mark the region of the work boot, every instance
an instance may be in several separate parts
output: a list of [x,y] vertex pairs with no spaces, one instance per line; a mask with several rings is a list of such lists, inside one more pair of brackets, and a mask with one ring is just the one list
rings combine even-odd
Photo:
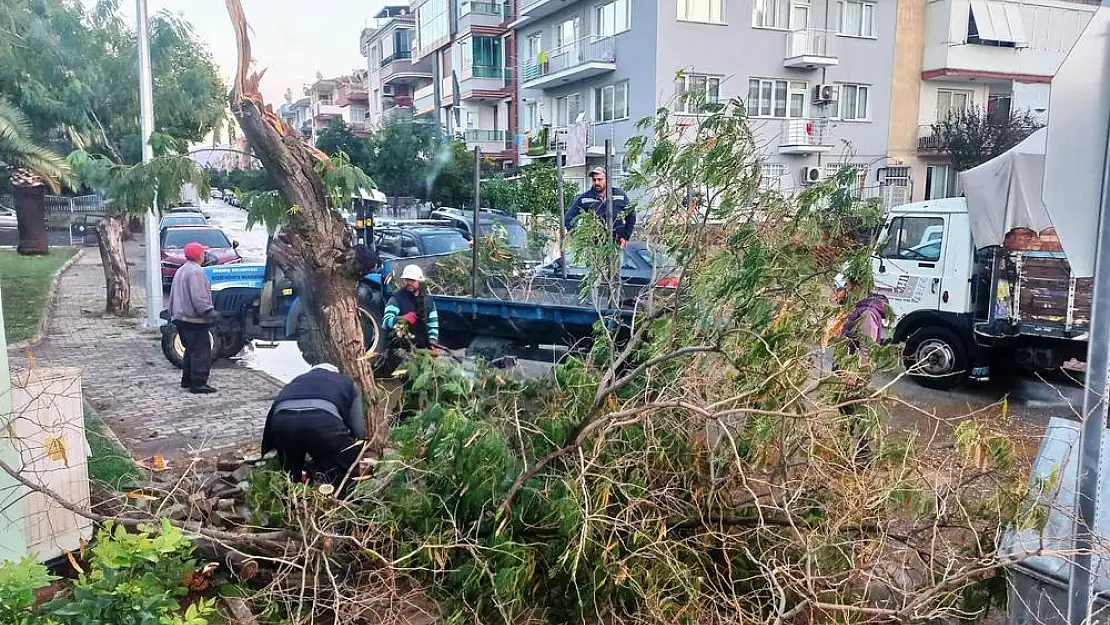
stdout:
[[191,387],[191,381],[187,379],[183,378],[180,383],[181,388],[183,389],[187,389]]
[[206,384],[204,385],[190,388],[189,392],[193,394],[209,394],[216,393],[218,390]]

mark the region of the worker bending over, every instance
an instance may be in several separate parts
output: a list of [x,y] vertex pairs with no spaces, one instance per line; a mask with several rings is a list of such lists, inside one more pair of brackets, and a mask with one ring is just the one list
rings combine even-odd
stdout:
[[367,435],[361,393],[353,381],[331,364],[318,364],[306,373],[295,378],[278,394],[267,417],[262,444],[262,455],[275,448],[282,468],[296,482],[302,482],[306,455],[311,456],[315,468],[326,476],[333,485],[338,485],[358,460],[361,444],[358,439],[366,439]]
[[[423,285],[425,277],[420,267],[416,265],[407,265],[402,272],[403,287],[392,295],[385,307],[381,325],[389,334],[391,347],[412,347],[426,349],[434,347],[439,338],[439,329],[438,314],[433,300],[427,293]],[[405,323],[405,328],[398,328],[398,323],[402,319]]]

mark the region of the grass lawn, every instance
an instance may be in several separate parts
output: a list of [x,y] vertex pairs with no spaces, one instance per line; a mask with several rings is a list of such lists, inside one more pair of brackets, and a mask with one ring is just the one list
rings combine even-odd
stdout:
[[2,297],[3,313],[7,343],[11,343],[30,339],[38,328],[47,303],[46,298],[53,276],[63,264],[76,253],[76,248],[54,247],[48,255],[21,257],[13,250],[0,250],[0,297]]
[[88,462],[89,479],[98,480],[119,491],[128,490],[143,482],[143,477],[139,468],[124,449],[113,439],[107,436],[102,422],[97,415],[87,412],[85,416],[86,436],[91,452]]

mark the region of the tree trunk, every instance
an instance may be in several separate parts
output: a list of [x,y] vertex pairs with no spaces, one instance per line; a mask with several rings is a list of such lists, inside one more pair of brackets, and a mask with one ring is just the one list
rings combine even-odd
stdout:
[[98,244],[104,270],[106,286],[106,313],[125,317],[131,311],[131,296],[127,262],[123,243],[124,219],[116,214],[103,219],[97,224]]
[[17,186],[13,187],[13,198],[17,215],[18,245],[17,252],[21,255],[44,255],[50,252],[46,219],[45,202],[46,186],[40,186],[26,187]]
[[134,216],[129,218],[128,222],[128,226],[125,230],[123,236],[123,240],[128,241],[134,239],[136,234],[141,234],[144,230],[143,218]]
[[[239,0],[227,0],[239,47],[238,69],[230,100],[230,107],[252,150],[278,185],[286,204],[298,207],[273,241],[269,252],[274,261],[292,281],[305,306],[311,341],[324,358],[349,376],[373,399],[378,399],[373,374],[363,346],[363,335],[357,308],[357,288],[359,275],[345,220],[339,213],[329,208],[323,181],[316,168],[323,155],[307,145],[263,101],[258,89],[258,74],[248,79],[247,72],[251,58],[246,19]],[[369,425],[375,448],[380,449],[385,433],[381,411],[372,410]]]

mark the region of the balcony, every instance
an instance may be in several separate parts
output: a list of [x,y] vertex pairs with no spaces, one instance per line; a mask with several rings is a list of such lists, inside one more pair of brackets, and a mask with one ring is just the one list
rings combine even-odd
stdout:
[[421,115],[431,112],[435,109],[434,92],[434,85],[428,85],[415,91],[413,97],[413,106],[417,115]]
[[499,27],[511,13],[507,3],[493,2],[464,2],[461,7],[459,18],[459,32],[464,32],[472,26],[487,27]]
[[937,155],[944,154],[947,150],[946,143],[943,138],[937,135],[931,125],[921,125],[918,129],[918,153],[924,155]]
[[821,29],[808,28],[792,31],[786,35],[787,47],[784,59],[784,67],[800,69],[814,69],[832,67],[838,65],[838,59],[833,51],[835,39],[834,33]]
[[[553,156],[558,148],[567,154],[570,126],[546,126],[537,131],[532,131],[532,136],[527,145],[522,147],[527,155],[534,157]],[[587,124],[586,142],[586,157],[605,157],[604,138],[599,136],[597,124]]]
[[312,110],[313,118],[328,117],[337,117],[342,116],[343,113],[342,108],[334,104],[328,103],[318,103],[313,105]]
[[510,26],[516,29],[525,24],[550,15],[567,6],[566,0],[518,0],[518,19]]
[[784,119],[779,140],[779,153],[785,155],[806,155],[826,153],[832,150],[833,146],[826,119]]
[[463,133],[463,138],[469,147],[480,147],[484,153],[499,153],[511,149],[511,136],[504,130],[466,129]]
[[550,51],[541,52],[537,59],[528,59],[522,67],[522,87],[528,89],[545,89],[611,72],[616,70],[616,58],[615,41],[613,37],[605,37],[591,36]]
[[431,64],[429,60],[423,60],[414,64],[412,60],[412,54],[410,50],[404,50],[382,59],[380,80],[382,85],[395,84],[409,84],[422,80],[426,80],[432,78]]

